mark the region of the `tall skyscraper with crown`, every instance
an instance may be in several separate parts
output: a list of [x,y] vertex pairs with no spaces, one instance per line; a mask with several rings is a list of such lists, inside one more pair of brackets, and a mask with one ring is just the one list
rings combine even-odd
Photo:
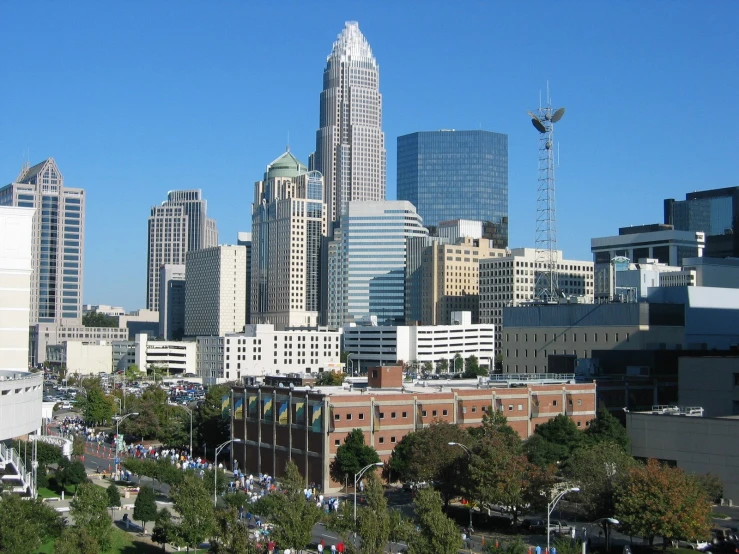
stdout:
[[[320,116],[316,142],[316,153],[311,157],[310,169],[318,170],[324,177],[324,198],[329,222],[338,222],[343,208],[349,201],[383,201],[386,195],[386,155],[384,134],[382,130],[382,97],[379,91],[379,67],[368,42],[360,30],[357,22],[347,22],[339,35],[327,60],[323,76],[323,89],[320,95]],[[333,226],[329,224],[328,235],[333,236]]]

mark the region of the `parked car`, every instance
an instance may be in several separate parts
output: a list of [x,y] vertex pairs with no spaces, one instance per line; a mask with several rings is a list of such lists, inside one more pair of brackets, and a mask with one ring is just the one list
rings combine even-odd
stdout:
[[520,524],[521,529],[528,531],[535,532],[533,533],[539,532],[544,533],[546,526],[546,521],[541,519],[535,518],[524,518]]
[[73,406],[72,405],[70,402],[66,401],[61,403],[60,402],[59,408],[65,410],[71,410]]
[[701,539],[689,539],[691,540],[683,539],[679,539],[673,542],[677,548],[683,548],[691,550],[696,550],[703,551],[707,549],[711,543],[707,540]]
[[569,535],[571,532],[572,526],[565,521],[561,520],[551,520],[550,523],[549,532],[554,534],[561,535]]

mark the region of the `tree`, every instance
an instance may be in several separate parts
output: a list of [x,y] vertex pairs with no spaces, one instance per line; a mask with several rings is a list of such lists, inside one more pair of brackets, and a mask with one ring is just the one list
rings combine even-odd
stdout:
[[450,446],[449,441],[471,446],[471,436],[461,426],[443,421],[436,421],[428,427],[406,435],[396,447],[391,457],[390,466],[395,478],[408,482],[432,482],[443,497],[445,505],[455,496],[459,495],[462,489],[460,476],[466,461],[466,454],[460,447]]
[[0,552],[11,554],[22,554],[35,551],[45,540],[60,536],[63,526],[59,514],[51,507],[45,504],[39,499],[24,499],[15,494],[0,495]]
[[507,447],[518,453],[522,452],[522,444],[520,436],[507,422],[507,418],[502,411],[490,411],[483,414],[481,426],[467,428],[468,433],[475,439],[492,438],[496,438],[505,442]]
[[434,365],[431,361],[427,361],[423,363],[422,370],[424,374],[429,374],[433,373],[434,369]]
[[120,493],[118,487],[112,482],[106,489],[107,496],[108,502],[108,506],[111,510],[111,518],[114,518],[113,509],[121,506],[120,497]]
[[126,368],[124,373],[127,380],[132,381],[136,381],[143,377],[143,373],[137,364],[131,364]]
[[238,518],[238,511],[234,508],[230,508],[226,510],[220,510],[216,512],[217,529],[219,541],[217,552],[225,554],[257,554],[256,545],[250,540],[248,527],[239,523]]
[[444,359],[443,359],[436,361],[436,365],[437,373],[445,373],[449,370],[449,365],[448,360]]
[[661,536],[663,540],[663,552],[670,539],[679,538],[693,539],[708,536],[711,525],[711,506],[696,478],[685,473],[682,469],[661,464],[651,458],[647,463],[630,468],[616,495],[616,511],[615,516],[621,523],[621,531],[630,535],[646,537],[651,545],[655,536]]
[[162,545],[162,550],[165,551],[166,544],[172,540],[173,529],[172,516],[167,508],[163,508],[158,511],[155,520],[155,525],[152,531],[152,541]]
[[211,452],[217,446],[229,439],[229,424],[228,420],[223,418],[222,413],[222,397],[227,396],[230,392],[229,387],[222,385],[217,385],[209,387],[202,404],[198,410],[194,415],[194,432],[197,438],[195,443],[199,445],[207,444],[207,450]]
[[374,448],[365,444],[365,440],[364,435],[361,429],[353,429],[346,437],[343,444],[337,449],[335,457],[330,466],[330,474],[334,482],[342,483],[347,475],[351,478],[365,467],[369,465],[380,461],[378,454]]
[[393,516],[393,512],[400,516],[399,512],[389,510],[382,485],[378,477],[370,473],[366,490],[366,506],[358,510],[357,516],[356,531],[361,540],[359,554],[383,554],[386,550],[386,546],[392,535],[402,534],[406,525],[402,518]]
[[119,323],[118,317],[111,316],[93,311],[83,315],[82,320],[83,327],[118,327]]
[[85,422],[89,425],[104,425],[109,423],[112,419],[114,411],[114,401],[100,388],[96,386],[89,389],[84,399],[79,402],[82,409]]
[[571,457],[565,470],[565,474],[573,483],[577,483],[580,488],[580,492],[577,496],[578,504],[584,512],[589,521],[601,518],[613,517],[615,510],[615,492],[630,470],[637,463],[618,444],[607,442],[596,442],[577,449]]
[[342,372],[338,371],[324,371],[319,373],[315,382],[316,386],[340,386],[343,384],[346,374]]
[[55,544],[55,554],[99,554],[102,550],[100,544],[94,535],[88,529],[76,526],[65,529]]
[[175,512],[180,513],[180,523],[173,527],[173,537],[175,545],[179,543],[190,548],[196,548],[216,531],[213,500],[201,479],[191,474],[187,474],[182,482],[173,487],[170,494]]
[[142,525],[143,533],[146,534],[146,523],[155,520],[157,514],[157,510],[154,489],[149,486],[141,486],[134,505],[133,519],[141,521]]
[[629,452],[630,448],[630,440],[626,428],[621,424],[617,418],[613,416],[607,408],[601,406],[595,419],[591,420],[589,427],[585,431],[585,436],[595,442],[607,442],[614,443],[620,446],[624,452]]
[[312,502],[307,502],[303,493],[305,486],[305,478],[300,474],[295,462],[289,461],[286,466],[281,482],[284,494],[276,495],[272,516],[275,522],[275,526],[272,535],[280,548],[306,549],[312,540],[312,530],[314,526],[321,518],[321,510]]
[[525,447],[530,460],[540,466],[545,467],[551,464],[565,464],[574,450],[582,445],[586,436],[581,432],[570,418],[562,414],[558,414],[557,416],[537,427],[534,434],[527,440]]
[[77,460],[71,462],[64,458],[59,465],[59,469],[57,472],[57,482],[63,487],[70,485],[75,486],[88,482],[86,471],[84,465],[81,461]]
[[553,480],[552,473],[530,462],[520,448],[512,448],[507,436],[501,433],[497,436],[484,437],[473,449],[469,465],[467,489],[471,500],[476,499],[489,509],[495,506],[500,507],[512,516],[513,524],[517,523],[519,515],[526,509],[541,502],[541,493]]
[[442,511],[442,502],[439,493],[431,489],[420,489],[414,501],[416,517],[416,521],[419,531],[411,535],[408,540],[408,554],[427,554],[432,552],[436,554],[456,554],[462,545],[461,536],[454,521],[447,517]]
[[84,437],[80,435],[75,435],[73,439],[72,450],[72,456],[79,457],[84,456],[86,442]]
[[111,546],[111,519],[107,511],[108,498],[105,490],[91,483],[83,483],[78,488],[74,498],[70,505],[70,513],[75,522],[75,526],[83,529],[97,541],[101,551],[105,551]]
[[717,475],[710,473],[703,475],[697,475],[695,476],[709,501],[715,504],[719,503],[723,495],[723,485],[721,480]]
[[481,367],[477,357],[471,354],[465,361],[465,367],[464,378],[475,378],[488,375],[488,371],[485,367]]

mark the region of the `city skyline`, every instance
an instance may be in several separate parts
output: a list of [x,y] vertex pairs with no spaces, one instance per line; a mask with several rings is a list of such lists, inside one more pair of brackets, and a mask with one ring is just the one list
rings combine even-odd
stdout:
[[[395,199],[395,139],[402,134],[446,128],[487,130],[509,134],[509,247],[533,247],[536,191],[536,134],[524,112],[535,105],[549,78],[554,104],[567,106],[567,118],[557,130],[561,164],[557,174],[558,246],[569,259],[589,259],[589,238],[609,235],[614,228],[662,221],[662,201],[694,191],[737,185],[730,162],[737,143],[719,107],[730,105],[738,78],[725,68],[738,66],[739,40],[731,25],[739,6],[722,1],[719,12],[687,4],[641,6],[560,6],[557,19],[569,27],[538,34],[530,27],[534,7],[435,4],[429,11],[393,4],[350,8],[330,1],[317,8],[291,4],[295,24],[270,6],[244,6],[227,2],[215,10],[202,4],[178,7],[179,26],[161,33],[161,22],[172,14],[164,4],[150,4],[143,18],[140,11],[83,2],[70,6],[4,5],[0,25],[14,48],[5,68],[8,75],[20,75],[37,66],[54,67],[55,87],[9,87],[0,93],[7,110],[0,139],[0,168],[9,184],[23,163],[54,157],[63,169],[66,182],[87,192],[85,303],[124,305],[128,310],[143,307],[142,290],[146,264],[144,221],[150,208],[170,189],[202,189],[209,202],[209,216],[218,220],[221,242],[235,244],[237,231],[248,231],[252,177],[285,142],[304,161],[313,152],[322,72],[329,48],[346,21],[357,20],[382,70],[382,123],[387,151],[387,199]],[[255,87],[250,76],[268,74],[279,66],[291,68],[289,87]],[[56,30],[28,44],[17,21],[57,21]],[[279,25],[287,39],[275,42],[270,30]],[[671,122],[679,114],[680,133],[670,132]],[[105,233],[114,218],[118,233]],[[399,21],[415,20],[400,33]],[[225,73],[233,82],[223,87]]]

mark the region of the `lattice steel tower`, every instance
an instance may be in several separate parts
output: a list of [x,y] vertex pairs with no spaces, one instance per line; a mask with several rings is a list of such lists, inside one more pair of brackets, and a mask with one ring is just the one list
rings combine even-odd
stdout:
[[565,108],[553,110],[547,89],[547,104],[534,112],[528,112],[534,126],[540,134],[539,142],[538,182],[537,203],[535,281],[535,298],[541,302],[548,303],[556,301],[559,292],[557,267],[558,259],[556,223],[555,188],[554,133],[554,125],[564,116]]

